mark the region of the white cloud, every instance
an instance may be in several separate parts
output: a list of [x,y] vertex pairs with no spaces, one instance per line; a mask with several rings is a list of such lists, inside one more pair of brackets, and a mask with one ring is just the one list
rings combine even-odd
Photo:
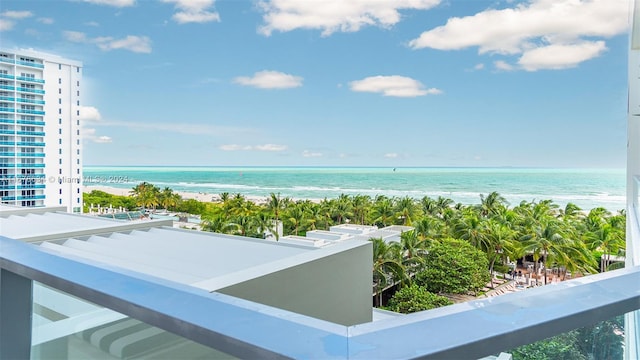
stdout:
[[256,144],[255,149],[261,151],[272,151],[276,152],[283,151],[287,149],[287,145],[270,144],[266,144],[264,145],[257,145]]
[[138,53],[151,53],[151,42],[149,38],[145,36],[140,36],[128,35],[124,38],[120,39],[115,39],[111,37],[102,37],[94,39],[96,43],[101,50],[108,51],[116,49],[123,49]]
[[503,71],[510,71],[514,70],[514,67],[506,62],[502,60],[498,60],[493,62],[496,69]]
[[386,158],[398,158],[399,156],[399,154],[395,153],[387,153],[383,156]]
[[112,142],[112,138],[108,136],[100,136],[93,140],[93,141],[97,143],[110,143]]
[[252,146],[246,146],[235,144],[224,144],[226,145],[222,145],[218,148],[224,151],[238,151],[243,150],[245,151],[252,150]]
[[151,40],[145,36],[140,36],[128,35],[121,39],[115,39],[112,37],[104,37],[88,38],[85,33],[74,31],[64,31],[63,35],[68,41],[82,43],[89,43],[94,44],[104,51],[109,51],[119,49],[128,50],[137,53],[151,53],[152,50],[151,45]]
[[73,42],[87,42],[89,41],[84,33],[75,31],[64,31],[63,33],[63,37],[67,40]]
[[392,76],[378,76],[368,77],[364,79],[350,82],[349,84],[352,91],[361,92],[367,92],[380,93],[385,96],[404,97],[414,97],[432,94],[442,94],[441,90],[434,88],[426,89],[422,83],[409,77],[394,75]]
[[225,151],[257,151],[276,152],[283,151],[287,149],[286,145],[271,144],[257,145],[253,146],[249,145],[227,144],[219,146],[219,149]]
[[98,27],[99,25],[99,23],[95,21],[88,21],[90,22],[86,22],[83,24],[87,26]]
[[8,10],[1,13],[0,12],[0,16],[7,18],[16,19],[22,19],[30,17],[34,16],[33,15],[33,13],[29,11],[14,11]]
[[303,78],[301,77],[275,71],[268,71],[264,71],[256,72],[253,77],[235,77],[234,82],[242,85],[265,89],[280,89],[293,88],[302,86]]
[[592,58],[596,57],[606,50],[606,46],[604,41],[598,41],[594,42],[588,41],[577,44],[564,45],[556,44],[532,49],[524,52],[518,62],[526,71],[533,71],[541,69],[561,69],[575,67],[580,63]]
[[210,9],[214,4],[214,0],[161,0],[166,3],[172,3],[178,11],[172,17],[174,21],[180,24],[189,23],[202,23],[214,21],[220,21],[220,17],[217,12]]
[[355,32],[368,25],[389,28],[401,20],[400,10],[426,10],[439,4],[441,0],[362,0],[356,1],[334,0],[324,0],[320,3],[316,1],[284,0],[264,0],[259,2],[260,9],[264,12],[263,17],[264,24],[258,31],[268,37],[274,31],[286,32],[298,29],[318,29],[322,31],[322,36],[328,36],[337,31],[344,32]]
[[[450,18],[445,25],[424,32],[408,44],[414,49],[429,48],[444,50],[454,50],[472,47],[477,47],[480,54],[488,53],[507,55],[521,55],[519,62],[523,69],[531,71],[539,69],[560,69],[575,66],[580,63],[600,55],[606,47],[604,43],[593,38],[606,38],[625,33],[628,27],[628,0],[531,0],[516,5],[511,8],[485,10],[474,15],[460,18]],[[540,58],[541,54],[552,54],[559,57],[558,63],[548,63]]]
[[46,25],[50,25],[54,23],[54,19],[52,18],[41,17],[36,20],[41,23]]
[[79,107],[80,115],[80,120],[85,121],[99,121],[101,120],[101,116],[97,108],[90,106],[81,106]]
[[15,22],[11,21],[6,19],[0,18],[0,31],[7,31],[13,29]]
[[474,70],[480,70],[484,69],[484,64],[482,63],[478,63],[480,64],[476,64],[474,67]]
[[135,0],[82,0],[83,2],[95,4],[100,5],[104,5],[116,7],[127,7],[135,5]]
[[323,153],[317,152],[313,152],[308,150],[304,150],[302,154],[303,157],[322,157],[323,155]]
[[82,132],[81,133],[82,139],[96,143],[110,143],[112,142],[112,138],[108,136],[103,135],[99,136],[95,133],[97,132],[95,128],[82,128]]

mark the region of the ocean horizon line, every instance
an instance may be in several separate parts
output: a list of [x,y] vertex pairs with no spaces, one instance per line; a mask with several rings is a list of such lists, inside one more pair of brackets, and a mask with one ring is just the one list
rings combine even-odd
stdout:
[[512,169],[555,170],[591,170],[595,171],[602,170],[609,170],[626,171],[625,167],[547,167],[533,166],[529,167],[525,166],[354,166],[332,165],[83,165],[83,168],[177,168],[184,168],[223,169],[227,168],[236,169],[252,168],[259,169],[349,169],[487,169],[491,170],[498,169]]

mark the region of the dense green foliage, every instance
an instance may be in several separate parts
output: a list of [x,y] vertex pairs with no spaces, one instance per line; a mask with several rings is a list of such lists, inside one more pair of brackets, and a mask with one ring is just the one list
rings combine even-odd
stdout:
[[390,300],[386,308],[391,311],[402,313],[411,313],[435,308],[450,305],[453,303],[448,298],[431,293],[426,288],[413,284],[397,291]]
[[570,331],[554,337],[519,347],[510,351],[514,360],[536,360],[540,359],[555,360],[574,359],[578,360],[585,359],[623,359],[624,353],[624,320],[623,316],[618,316],[612,319],[600,322],[592,326],[585,327]]
[[118,208],[122,207],[128,210],[135,210],[136,206],[135,200],[131,197],[125,196],[121,196],[109,194],[105,192],[97,190],[94,190],[89,193],[83,193],[84,208],[83,212],[89,212],[89,208],[93,205],[95,209],[99,205],[102,207],[107,208],[109,207]]
[[422,271],[418,272],[415,278],[416,283],[424,287],[429,291],[435,293],[463,294],[477,291],[484,287],[490,279],[490,275],[488,271],[488,261],[486,255],[464,240],[445,239],[434,243],[428,248],[428,252],[424,256],[424,267]]
[[[380,293],[386,289],[408,286],[414,281],[432,291],[440,293],[472,293],[484,286],[495,270],[504,271],[507,258],[514,260],[527,255],[533,256],[537,267],[555,268],[559,274],[588,274],[611,269],[611,256],[619,254],[625,247],[625,211],[613,215],[604,208],[596,208],[586,212],[570,202],[563,209],[550,200],[522,202],[512,207],[496,192],[480,196],[480,203],[473,205],[464,205],[443,197],[433,198],[426,196],[419,200],[408,197],[345,195],[316,202],[308,200],[295,200],[272,193],[263,204],[253,203],[240,194],[221,193],[219,202],[203,202],[183,199],[169,188],[161,189],[144,181],[133,188],[130,197],[119,197],[95,191],[85,195],[85,203],[149,209],[164,208],[172,211],[202,215],[202,230],[261,238],[276,233],[277,224],[281,227],[282,235],[302,235],[311,230],[328,228],[333,225],[345,223],[383,226],[396,225],[412,225],[416,230],[403,233],[400,242],[385,243],[382,239],[373,239],[373,274],[374,292]],[[378,304],[382,303],[383,297],[379,296]]]

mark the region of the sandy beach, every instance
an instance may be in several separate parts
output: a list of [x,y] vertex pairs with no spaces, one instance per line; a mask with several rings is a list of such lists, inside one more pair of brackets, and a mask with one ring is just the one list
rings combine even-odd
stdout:
[[[217,202],[221,200],[219,194],[200,193],[180,191],[175,191],[173,192],[180,195],[184,199],[192,199],[203,202]],[[94,190],[102,191],[114,195],[125,196],[129,196],[131,189],[127,189],[105,186],[96,185],[86,186],[83,187],[83,192],[88,193]],[[246,199],[257,204],[263,204],[267,202],[267,197],[251,196],[244,195],[245,199]]]

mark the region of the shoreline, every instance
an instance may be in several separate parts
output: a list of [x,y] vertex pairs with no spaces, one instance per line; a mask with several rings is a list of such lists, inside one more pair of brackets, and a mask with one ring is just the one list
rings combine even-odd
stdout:
[[[203,202],[220,202],[220,194],[197,192],[177,191],[172,189],[174,193],[180,195],[185,200],[191,199]],[[131,189],[127,189],[107,186],[99,185],[84,185],[82,189],[83,193],[88,193],[94,190],[102,191],[111,195],[124,196],[130,196]],[[245,199],[258,205],[268,203],[268,197],[264,197],[251,195],[243,195]]]

